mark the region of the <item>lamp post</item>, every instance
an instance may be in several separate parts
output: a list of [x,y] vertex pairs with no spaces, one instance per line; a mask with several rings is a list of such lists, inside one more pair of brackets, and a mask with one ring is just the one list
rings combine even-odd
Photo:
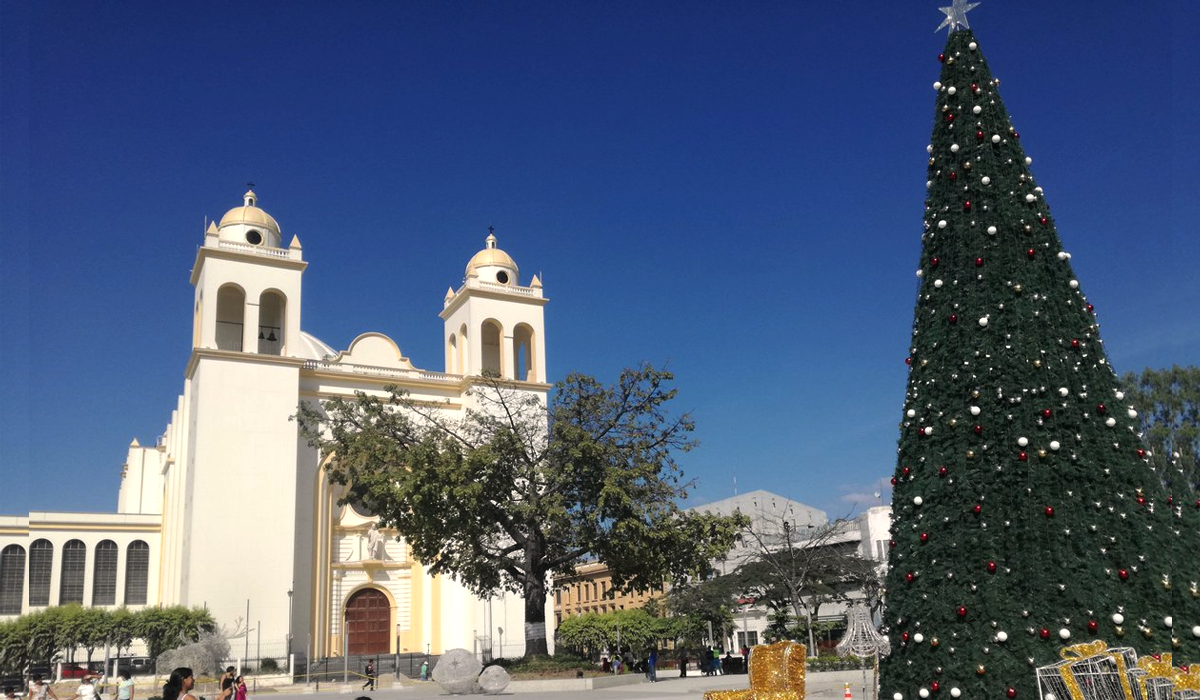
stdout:
[[292,626],[293,604],[293,591],[290,587],[287,592],[288,600],[288,629],[286,643],[286,652],[290,658],[292,651],[292,641],[293,635]]

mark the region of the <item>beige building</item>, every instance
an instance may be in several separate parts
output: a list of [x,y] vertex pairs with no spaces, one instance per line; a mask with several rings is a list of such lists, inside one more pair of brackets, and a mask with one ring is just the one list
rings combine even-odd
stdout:
[[604,613],[644,607],[651,599],[662,595],[663,589],[658,589],[628,593],[613,590],[611,573],[606,565],[596,562],[579,565],[573,575],[557,578],[554,582],[554,618],[556,628],[565,618],[590,613]]

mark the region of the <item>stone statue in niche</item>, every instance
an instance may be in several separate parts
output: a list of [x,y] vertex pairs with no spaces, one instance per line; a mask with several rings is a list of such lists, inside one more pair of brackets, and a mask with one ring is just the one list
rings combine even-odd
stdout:
[[377,522],[372,524],[366,536],[366,551],[363,558],[366,560],[382,560],[386,558],[385,543],[384,535],[379,531]]

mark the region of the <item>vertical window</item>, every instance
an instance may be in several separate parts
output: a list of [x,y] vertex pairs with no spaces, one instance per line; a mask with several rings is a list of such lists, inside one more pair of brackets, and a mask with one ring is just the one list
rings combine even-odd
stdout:
[[41,607],[50,605],[50,591],[54,550],[53,544],[45,539],[38,539],[31,544],[29,555],[29,606],[34,607]]
[[276,291],[267,291],[260,294],[259,309],[258,354],[280,355],[284,342],[284,328],[286,312],[286,300],[284,296]]
[[217,348],[222,350],[243,351],[243,334],[245,295],[241,289],[232,285],[227,285],[218,289],[217,297],[216,340]]
[[483,322],[481,329],[481,336],[482,356],[481,369],[483,373],[498,376],[504,376],[501,355],[501,344],[503,332],[498,322],[491,320]]
[[86,560],[86,546],[81,540],[70,540],[63,547],[60,583],[60,594],[59,605],[64,605],[72,603],[83,603]]
[[96,546],[94,560],[92,606],[107,606],[116,604],[116,589],[117,565],[119,550],[115,542],[105,539]]
[[143,541],[137,540],[128,545],[126,555],[125,586],[125,594],[124,605],[145,605],[147,601],[149,557],[149,545]]
[[25,573],[25,550],[21,546],[14,544],[6,547],[0,553],[0,614],[9,615],[20,615],[22,608]]

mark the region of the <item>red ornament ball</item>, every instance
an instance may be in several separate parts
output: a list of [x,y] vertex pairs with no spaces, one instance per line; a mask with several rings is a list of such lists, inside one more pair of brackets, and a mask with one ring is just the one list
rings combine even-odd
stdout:
[[1011,135],[1016,139],[1020,139],[1019,131],[1018,133],[1015,129],[1011,131]]
[[945,61],[945,55],[943,54],[938,54],[937,60],[944,63]]
[[[1145,497],[1144,496],[1139,494],[1136,498],[1137,503],[1140,505],[1145,505],[1146,501]],[[1168,500],[1169,505],[1170,504],[1170,500]]]
[[1043,639],[1050,639],[1050,630],[1047,628],[1042,628],[1039,633],[1039,636]]
[[1167,502],[1169,506],[1173,506],[1173,495],[1169,495],[1171,496],[1168,496]]
[[903,642],[907,643],[909,640],[909,634],[907,631],[902,633],[901,638]]
[[970,86],[971,91],[974,93],[978,93],[979,89],[977,84],[973,83]]
[[907,365],[911,366],[912,362],[912,360],[911,355],[910,357],[906,357],[904,361],[906,365]]
[[895,486],[897,483],[897,479],[894,477],[892,477],[890,481],[892,486]]
[[1106,408],[1105,404],[1098,404],[1096,408],[1097,413],[1103,416],[1106,412]]
[[1039,218],[1039,223],[1044,226],[1048,224],[1048,218],[1044,217]]
[[905,576],[906,581],[909,583],[913,582],[915,579],[915,575],[911,572],[907,572]]
[[945,117],[945,122],[950,123],[952,123],[955,119],[955,115],[952,113],[947,113]]
[[983,140],[985,136],[984,132],[980,130],[976,132],[976,138],[981,141]]
[[1144,459],[1146,454],[1145,450],[1141,448],[1140,448],[1136,450],[1136,452],[1138,457]]
[[1052,415],[1052,410],[1048,408],[1042,410],[1042,417],[1045,419],[1049,419]]
[[897,546],[897,542],[894,540],[889,540],[889,548],[894,548]]
[[984,261],[982,257],[977,257],[975,260],[975,266],[978,267],[982,267],[984,263]]
[[964,201],[963,206],[963,210],[966,211],[970,211],[972,206],[970,201],[968,200],[969,201]]
[[956,610],[958,617],[963,618],[967,617],[968,609],[964,606],[958,606]]
[[931,267],[937,267],[940,261],[938,257],[933,257],[930,259],[930,263]]
[[1095,634],[1098,630],[1098,623],[1094,620],[1090,620],[1087,624],[1087,628],[1090,634]]
[[1016,697],[1017,693],[1016,688],[1009,687],[1006,691],[1006,696],[1011,699]]
[[904,476],[908,476],[911,472],[911,468],[909,466],[906,466],[902,467],[902,473]]
[[958,319],[957,315],[952,313],[949,317],[949,322],[953,324],[957,323]]
[[1094,313],[1094,306],[1090,303],[1086,305],[1086,308],[1089,313]]
[[1035,258],[1036,253],[1035,249],[1031,248],[1027,249],[1026,253],[1027,257],[1031,260]]
[[1054,508],[1050,506],[1047,506],[1044,511],[1047,518],[1048,517],[1053,517],[1055,513]]
[[997,564],[993,561],[989,561],[987,565],[987,569],[988,573],[992,573],[992,574],[996,573],[997,569]]
[[937,681],[932,681],[930,685],[930,689],[935,693],[940,691],[940,683]]
[[920,534],[920,542],[923,544],[928,542],[929,538],[929,534],[925,532],[924,532]]
[[940,477],[944,477],[948,475],[948,471],[947,467],[943,466],[941,468],[940,466],[938,473]]
[[948,176],[949,180],[954,181],[958,178],[956,172],[952,171],[951,171]]
[[1026,452],[1020,452],[1018,455],[1018,460],[1022,462],[1024,462],[1028,460],[1028,456]]
[[1074,349],[1078,349],[1080,346],[1080,341],[1077,339],[1072,339],[1071,344],[1071,348]]
[[981,434],[983,430],[981,425],[976,424],[978,425],[973,426],[973,430],[977,435]]
[[1128,580],[1129,574],[1128,570],[1122,568],[1118,570],[1118,576],[1120,580],[1124,581]]
[[[972,510],[974,515],[980,515],[983,507],[979,504],[974,505]],[[1198,506],[1200,506],[1200,501],[1198,501]]]

